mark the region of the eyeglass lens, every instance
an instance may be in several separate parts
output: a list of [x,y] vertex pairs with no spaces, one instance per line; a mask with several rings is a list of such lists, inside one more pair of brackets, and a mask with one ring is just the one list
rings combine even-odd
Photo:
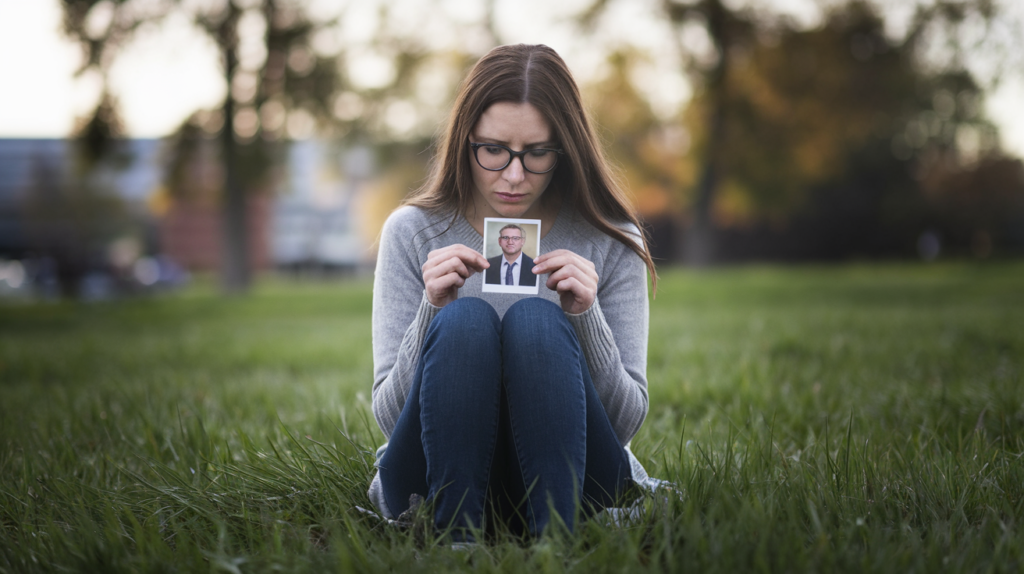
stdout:
[[[476,147],[475,151],[476,159],[483,168],[488,170],[497,171],[505,168],[511,161],[512,153],[510,149],[504,146],[496,145],[485,145]],[[521,158],[525,170],[536,173],[545,173],[553,168],[558,158],[558,154],[555,150],[545,149],[534,149],[516,153]]]
[[499,239],[503,241],[511,242],[515,242],[523,240],[522,239],[522,237],[514,236],[500,236]]

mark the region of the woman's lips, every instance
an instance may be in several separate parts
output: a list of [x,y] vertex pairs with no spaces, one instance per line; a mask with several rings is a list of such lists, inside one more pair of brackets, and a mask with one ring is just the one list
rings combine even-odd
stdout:
[[506,193],[496,192],[496,195],[502,200],[506,202],[518,202],[527,196],[524,194],[512,194]]

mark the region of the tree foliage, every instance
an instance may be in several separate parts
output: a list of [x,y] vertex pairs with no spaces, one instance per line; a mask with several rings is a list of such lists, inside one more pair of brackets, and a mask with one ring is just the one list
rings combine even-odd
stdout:
[[[907,252],[922,229],[944,227],[959,219],[938,216],[938,179],[997,168],[995,128],[980,115],[982,95],[1012,59],[1014,42],[997,4],[986,0],[914,0],[906,26],[895,31],[884,9],[866,0],[826,2],[820,24],[808,28],[757,3],[746,9],[720,0],[662,0],[660,19],[695,94],[676,115],[651,107],[651,87],[637,81],[633,71],[664,56],[625,43],[611,46],[604,75],[586,90],[598,124],[644,216],[653,221],[682,220],[685,232],[676,253],[700,264],[727,253],[728,234],[748,234],[746,241],[769,245],[768,237],[788,234],[788,245],[817,244],[816,256]],[[288,140],[316,134],[344,145],[369,144],[389,174],[377,184],[395,199],[416,185],[428,155],[421,153],[447,110],[456,83],[478,53],[439,40],[430,19],[449,18],[448,30],[477,26],[480,37],[500,41],[493,2],[487,2],[482,21],[469,26],[445,12],[441,3],[420,5],[411,16],[409,3],[373,2],[372,32],[357,40],[346,36],[345,23],[359,3],[347,2],[329,14],[302,0],[64,0],[65,31],[83,45],[83,69],[96,69],[104,79],[118,55],[131,48],[133,38],[170,17],[185,15],[220,47],[228,95],[220,109],[198,110],[169,141],[167,189],[181,198],[222,179],[221,190],[237,190],[224,213],[228,228],[246,191],[273,189]],[[362,82],[352,64],[369,53],[383,79],[371,84]],[[615,4],[616,0],[596,0],[577,17],[588,28]],[[111,136],[99,107],[87,123],[89,142]],[[981,71],[972,54],[988,48],[995,64]],[[685,40],[696,35],[704,38],[699,50]],[[996,243],[1013,234],[990,232]]]
[[[245,195],[273,188],[287,140],[313,136],[359,141],[387,130],[386,120],[396,102],[408,101],[416,91],[417,70],[431,57],[421,38],[389,33],[389,5],[379,3],[378,28],[370,45],[394,69],[389,80],[380,85],[361,86],[350,77],[350,56],[356,47],[339,39],[345,12],[357,4],[348,2],[335,16],[314,15],[312,3],[287,0],[224,0],[200,3],[183,0],[63,0],[65,34],[79,41],[85,54],[82,70],[96,70],[105,82],[112,65],[140,33],[154,29],[171,17],[186,17],[218,46],[228,94],[218,110],[197,110],[169,141],[167,188],[172,196],[183,197],[209,186],[196,184],[196,164],[202,164],[212,151],[220,157],[219,169],[206,171],[205,184],[213,172],[223,179],[220,192],[224,230],[224,284],[228,291],[243,291],[249,283]],[[98,106],[88,121],[93,133],[103,133],[104,111]]]
[[[909,46],[891,43],[885,36],[883,20],[866,5],[854,3],[833,12],[819,30],[785,30],[768,41],[751,42],[735,52],[726,80],[728,87],[723,102],[727,111],[724,145],[722,189],[713,208],[721,223],[740,223],[763,219],[783,221],[805,204],[813,187],[849,178],[851,169],[891,171],[889,164],[939,155],[952,162],[967,153],[957,136],[971,130],[983,136],[983,148],[994,146],[994,128],[977,114],[982,91],[965,71],[930,73],[917,67]],[[705,154],[708,143],[700,119],[708,105],[706,92],[694,100],[687,121],[698,140],[698,150]],[[868,147],[892,152],[874,154],[871,166],[856,159],[869,153]]]
[[[944,188],[936,181],[951,177],[989,183],[965,195],[979,205],[1004,205],[1003,227],[1020,218],[1012,178],[993,188],[998,178],[979,174],[997,168],[1005,175],[1013,172],[999,156],[997,130],[981,113],[984,90],[998,78],[998,66],[990,66],[979,82],[972,59],[980,47],[990,46],[992,61],[1005,62],[1005,41],[979,38],[976,30],[1002,29],[1001,12],[989,1],[938,1],[917,3],[905,29],[895,34],[885,12],[869,2],[856,0],[828,5],[818,26],[806,27],[783,15],[750,8],[733,8],[719,0],[665,1],[662,5],[686,73],[696,92],[679,116],[659,119],[649,112],[643,87],[629,81],[630,69],[647,56],[639,52],[611,58],[609,75],[598,87],[597,116],[612,135],[613,156],[624,160],[638,203],[649,218],[665,221],[658,208],[680,213],[684,231],[675,254],[696,265],[731,257],[825,257],[910,254],[921,231],[952,226],[992,228],[993,217],[968,224],[964,218],[944,217],[932,189]],[[600,1],[580,16],[588,27],[612,2]],[[977,235],[963,229],[946,233],[950,238]],[[982,235],[1006,239],[1011,234],[983,231]],[[682,154],[670,144],[673,139],[685,142]],[[706,41],[691,42],[695,33]]]

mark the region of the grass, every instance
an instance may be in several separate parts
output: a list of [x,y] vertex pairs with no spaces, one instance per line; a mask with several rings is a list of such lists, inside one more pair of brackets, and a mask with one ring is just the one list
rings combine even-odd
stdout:
[[375,446],[382,440],[370,413],[370,283],[298,284],[270,280],[248,298],[223,300],[202,287],[164,298],[112,304],[0,306],[0,572],[66,571],[438,571],[793,571],[966,572],[1019,571],[1024,565],[1024,380],[1024,265],[1006,263],[987,266],[855,266],[832,268],[747,268],[698,273],[665,270],[652,309],[649,367],[651,411],[632,448],[653,475],[676,483],[677,494],[649,498],[638,519],[620,527],[587,522],[574,537],[553,535],[532,543],[506,539],[465,554],[385,525],[353,509],[365,505]]

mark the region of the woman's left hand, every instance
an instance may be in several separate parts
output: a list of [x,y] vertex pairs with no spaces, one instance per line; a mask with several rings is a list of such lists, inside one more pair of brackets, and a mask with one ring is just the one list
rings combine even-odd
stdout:
[[560,249],[535,257],[533,272],[538,275],[550,273],[546,283],[547,288],[558,291],[563,311],[573,314],[583,313],[591,307],[596,298],[599,277],[592,262],[568,250]]

